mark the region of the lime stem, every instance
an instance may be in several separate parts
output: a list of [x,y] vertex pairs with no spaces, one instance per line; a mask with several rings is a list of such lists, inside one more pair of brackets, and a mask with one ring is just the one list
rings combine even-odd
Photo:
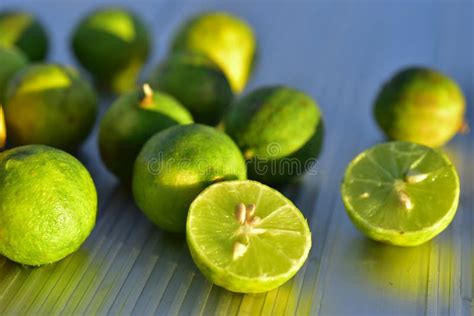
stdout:
[[145,83],[142,88],[143,89],[144,97],[141,99],[140,104],[141,106],[145,108],[149,106],[153,103],[153,91],[148,83]]
[[460,134],[468,134],[470,131],[470,127],[468,123],[464,120],[461,124],[459,131]]

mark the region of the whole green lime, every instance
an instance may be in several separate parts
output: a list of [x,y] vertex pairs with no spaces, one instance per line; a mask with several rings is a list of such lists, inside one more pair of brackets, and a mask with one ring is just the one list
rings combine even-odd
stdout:
[[0,46],[5,47],[17,47],[32,61],[40,61],[45,59],[48,49],[48,40],[46,32],[41,23],[30,13],[21,11],[4,11],[0,13]]
[[204,55],[197,53],[184,52],[171,55],[155,70],[150,79],[150,83],[155,87],[172,95],[190,110],[197,122],[213,125],[218,123],[226,111],[232,100],[233,94],[229,83],[225,75],[218,66]]
[[193,17],[183,24],[176,34],[173,41],[172,47],[172,51],[187,50],[197,51],[205,54],[222,68],[235,92],[241,92],[245,87],[253,68],[256,49],[256,39],[252,29],[246,22],[232,15],[222,12],[208,12]]
[[77,71],[71,68],[55,64],[36,64],[27,67],[16,74],[10,81],[7,89],[6,100],[4,107],[6,124],[9,140],[13,146],[29,144],[44,144],[63,149],[74,149],[87,137],[93,127],[97,110],[97,102],[95,92],[86,80],[81,77]]
[[245,157],[248,161],[248,168],[249,178],[269,184],[280,184],[302,174],[315,164],[323,141],[323,125],[322,116],[317,104],[311,97],[300,91],[285,86],[268,86],[256,90],[232,104],[229,112],[224,119],[225,131],[232,137],[243,152]]
[[146,84],[143,91],[135,91],[125,94],[115,101],[105,114],[100,124],[99,141],[99,146],[101,157],[108,169],[121,179],[127,182],[131,180],[132,173],[135,160],[142,147],[149,138],[158,132],[176,124],[189,124],[193,122],[191,114],[177,101],[172,97],[166,94],[156,91],[152,91]]
[[464,126],[465,100],[461,90],[453,80],[439,72],[428,68],[415,67],[402,70],[383,86],[376,99],[374,109],[375,118],[379,126],[390,139],[407,141],[421,144],[432,147],[436,147],[444,145]]
[[151,221],[166,231],[181,232],[185,231],[187,213],[191,203],[200,192],[212,183],[229,180],[237,180],[246,179],[246,164],[239,149],[227,135],[211,127],[197,124],[174,126],[156,134],[145,144],[137,158],[135,163],[132,188],[134,197],[138,206]]
[[21,51],[13,47],[12,48],[0,47],[0,104],[4,103],[4,99],[8,82],[13,76],[18,71],[26,66],[28,62],[27,59]]
[[8,150],[0,154],[0,222],[1,231],[0,238],[0,253],[15,262],[35,266],[55,262],[76,251],[89,235],[95,224],[97,208],[97,196],[94,184],[88,172],[80,162],[70,155],[62,151],[42,145],[29,145]]
[[114,91],[119,93],[131,90],[135,87],[136,81],[143,65],[147,59],[150,51],[150,35],[146,26],[140,18],[128,10],[112,7],[114,8],[102,8],[91,13],[81,20],[74,32],[72,38],[72,47],[75,55],[84,68],[88,70],[100,84],[104,84]]

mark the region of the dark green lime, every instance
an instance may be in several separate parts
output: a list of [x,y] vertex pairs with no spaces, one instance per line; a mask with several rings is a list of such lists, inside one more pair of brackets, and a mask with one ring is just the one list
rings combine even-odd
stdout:
[[98,82],[107,86],[117,93],[131,90],[135,87],[136,81],[142,67],[149,55],[151,44],[150,34],[144,22],[132,12],[121,8],[111,7],[113,8],[103,8],[90,13],[77,25],[72,37],[72,47],[75,55],[81,64],[95,77]]
[[213,62],[202,54],[186,52],[171,55],[155,70],[150,79],[150,83],[156,88],[166,92],[172,95],[188,108],[197,122],[213,125],[218,123],[230,105],[233,95],[230,85],[223,71]]

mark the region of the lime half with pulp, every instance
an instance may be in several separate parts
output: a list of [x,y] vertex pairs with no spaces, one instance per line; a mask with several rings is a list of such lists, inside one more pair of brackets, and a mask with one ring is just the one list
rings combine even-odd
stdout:
[[459,178],[455,168],[450,161],[441,151],[417,144],[406,142],[389,142],[375,146],[358,155],[349,165],[345,174],[341,190],[342,198],[348,214],[353,222],[364,234],[375,240],[399,246],[413,246],[421,244],[433,238],[447,227],[452,220],[456,212],[459,200],[460,188]]
[[192,203],[188,215],[186,233],[191,254],[196,264],[203,274],[213,283],[235,292],[252,293],[269,291],[281,285],[294,276],[304,263],[311,247],[311,234],[306,220],[294,204],[277,191],[258,182],[245,180],[243,181],[228,181],[215,184],[204,190]]

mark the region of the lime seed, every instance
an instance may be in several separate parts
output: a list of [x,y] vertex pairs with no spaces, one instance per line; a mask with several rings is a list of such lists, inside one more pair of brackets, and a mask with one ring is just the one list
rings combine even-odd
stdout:
[[244,244],[239,242],[235,242],[233,246],[233,260],[235,260],[243,256],[246,252],[248,248],[248,246]]

